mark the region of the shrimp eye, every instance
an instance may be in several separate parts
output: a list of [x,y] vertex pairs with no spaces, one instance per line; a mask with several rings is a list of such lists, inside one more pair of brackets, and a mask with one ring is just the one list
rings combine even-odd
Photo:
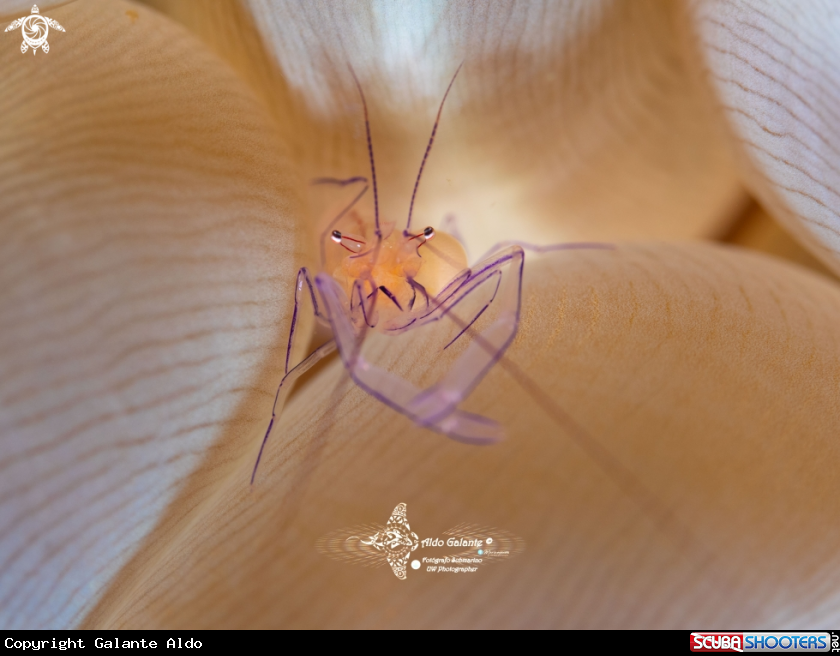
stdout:
[[[420,243],[418,247],[423,245],[429,240],[435,236],[435,230],[430,226],[425,228],[422,232],[409,238],[409,242],[415,239],[421,239]],[[406,236],[411,233],[405,232]]]
[[340,231],[334,230],[331,234],[330,238],[336,243],[340,245],[347,250],[353,253],[359,253],[365,245],[364,240],[347,235],[343,235]]

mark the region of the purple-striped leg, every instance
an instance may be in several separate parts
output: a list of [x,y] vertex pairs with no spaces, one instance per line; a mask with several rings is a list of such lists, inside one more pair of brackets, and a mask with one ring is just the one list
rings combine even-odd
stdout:
[[[471,339],[467,348],[441,380],[412,399],[409,409],[420,418],[419,424],[431,426],[445,419],[471,392],[503,354],[515,337],[519,324],[524,254],[519,246],[512,246],[478,263],[454,290],[444,290],[434,301],[442,308],[442,316],[456,322],[460,332],[444,348],[468,334]],[[454,311],[469,298],[477,294],[488,294],[489,298],[479,300],[481,308],[465,321],[457,319]],[[470,328],[482,316],[493,302],[500,306],[498,314],[491,324],[479,334],[470,334]],[[502,285],[503,277],[508,278]]]
[[[439,383],[428,388],[411,401],[408,410],[421,418],[418,423],[429,425],[440,421],[458,404],[466,398],[489,370],[501,357],[514,338],[518,328],[521,306],[521,290],[525,248],[540,253],[581,249],[614,249],[613,245],[598,243],[574,243],[538,246],[520,242],[504,242],[490,253],[496,253],[487,257],[469,270],[471,274],[459,281],[461,274],[455,279],[455,290],[450,293],[445,289],[438,297],[440,306],[444,308],[446,316],[451,316],[451,310],[468,296],[486,287],[493,290],[489,299],[469,322],[462,322],[461,331],[450,344],[469,331],[474,322],[483,314],[494,301],[501,302],[502,308],[499,317],[483,332],[474,336],[466,351]],[[509,266],[515,273],[515,277],[506,288],[498,289],[504,266]]]
[[282,391],[287,392],[292,382],[319,361],[334,351],[336,347],[335,340],[330,340],[318,348],[296,365],[290,368],[290,360],[295,342],[297,323],[301,306],[301,298],[304,293],[308,293],[312,303],[315,319],[327,323],[327,318],[322,314],[311,278],[307,269],[303,267],[298,271],[295,289],[295,302],[287,346],[283,378],[281,380],[276,393],[270,422],[261,444],[251,477],[252,485],[266,444],[274,424],[277,414]]
[[[423,390],[406,380],[370,363],[361,355],[360,342],[361,333],[353,327],[346,295],[330,276],[320,274],[315,281],[329,317],[337,347],[352,379],[369,394],[421,425],[445,434],[459,441],[478,444],[495,442],[502,438],[502,429],[497,423],[487,418],[458,410],[457,406],[464,400],[512,342],[518,328],[524,255],[521,248],[513,246],[459,274],[442,293],[432,300],[432,309],[418,311],[416,317],[422,325],[448,317],[455,322],[463,334],[492,303],[499,304],[500,310],[490,326],[477,335],[470,335],[472,340],[447,373],[437,384]],[[469,296],[477,292],[487,293],[489,298],[471,318],[465,321],[455,317],[454,310]],[[500,286],[502,275],[509,279]]]

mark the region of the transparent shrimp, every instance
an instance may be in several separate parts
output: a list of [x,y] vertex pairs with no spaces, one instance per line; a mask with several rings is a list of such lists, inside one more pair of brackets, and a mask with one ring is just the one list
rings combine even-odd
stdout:
[[[336,349],[351,379],[366,392],[419,425],[465,443],[484,445],[503,439],[503,428],[492,419],[463,411],[458,407],[504,354],[516,335],[520,320],[521,292],[525,248],[539,252],[575,248],[612,248],[603,244],[563,244],[544,248],[516,242],[500,243],[470,267],[464,249],[457,238],[428,226],[421,230],[412,230],[412,212],[423,171],[434,141],[445,102],[460,69],[460,65],[444,93],[413,189],[405,228],[398,231],[393,223],[380,222],[376,170],[366,99],[359,82],[351,68],[364,111],[371,178],[318,178],[313,184],[343,187],[364,186],[323,231],[320,242],[321,272],[313,277],[305,266],[297,274],[294,308],[288,342],[284,375],[277,390],[272,415],[255,463],[251,479],[252,483],[287,389],[293,380]],[[460,352],[451,367],[433,384],[423,388],[373,363],[364,352],[366,338],[374,332],[395,340],[411,340],[416,331],[431,328],[434,334],[432,356],[455,346]],[[290,360],[303,299],[310,298],[316,320],[331,330],[334,337],[293,367]],[[355,207],[372,186],[374,205],[374,225],[365,225]]]

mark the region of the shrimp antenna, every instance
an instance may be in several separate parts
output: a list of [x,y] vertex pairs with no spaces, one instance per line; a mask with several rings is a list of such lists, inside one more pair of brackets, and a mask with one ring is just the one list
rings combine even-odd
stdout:
[[415,183],[411,199],[406,227],[406,232],[410,229],[413,207],[418,188],[425,164],[435,139],[436,133],[445,101],[458,73],[463,65],[463,60],[456,70],[447,88],[440,105],[430,138],[422,160],[418,174]]
[[365,97],[361,85],[352,67],[348,62],[348,67],[354,80],[362,101],[365,119],[365,123],[369,158],[371,169],[375,211],[375,233],[377,238],[381,238],[382,234],[380,228],[378,205],[378,192],[375,167],[374,157],[368,111]]

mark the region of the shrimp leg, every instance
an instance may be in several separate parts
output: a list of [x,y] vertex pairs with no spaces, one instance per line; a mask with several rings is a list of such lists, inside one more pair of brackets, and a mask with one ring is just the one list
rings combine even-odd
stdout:
[[[480,262],[447,297],[447,289],[436,299],[442,310],[440,318],[447,317],[456,322],[461,329],[458,335],[443,348],[447,348],[466,333],[476,321],[495,301],[501,305],[500,312],[491,325],[479,334],[473,335],[471,343],[442,379],[413,398],[410,404],[410,410],[419,416],[421,425],[432,425],[442,420],[467,397],[492,367],[502,356],[514,338],[518,329],[521,303],[521,290],[524,262],[524,251],[518,246],[512,246]],[[490,297],[468,322],[460,320],[454,314],[454,309],[469,296],[484,289],[492,290]],[[501,286],[504,269],[512,278]]]
[[[346,309],[348,305],[344,292],[329,276],[320,274],[315,281],[329,316],[338,349],[351,378],[369,394],[421,425],[445,434],[459,441],[482,444],[498,441],[502,436],[501,426],[490,419],[458,410],[457,405],[464,400],[512,342],[518,328],[524,253],[518,246],[512,246],[459,275],[434,301],[436,307],[423,318],[423,323],[451,316],[464,331],[497,299],[502,306],[496,321],[475,338],[439,383],[423,391],[404,379],[369,363],[359,354],[358,337]],[[454,308],[465,298],[486,285],[493,291],[491,297],[470,321],[463,322],[452,314]],[[499,289],[499,279],[506,268],[513,278]]]
[[521,299],[521,288],[525,248],[540,253],[581,249],[614,249],[613,245],[601,243],[566,243],[544,246],[538,246],[520,242],[504,242],[491,251],[492,255],[481,261],[465,277],[463,271],[438,297],[444,315],[456,320],[450,311],[469,295],[485,286],[495,287],[489,299],[471,320],[460,325],[461,331],[444,349],[465,334],[496,298],[500,291],[499,286],[502,268],[509,265],[516,273],[515,284],[509,284],[501,290],[502,311],[494,323],[479,335],[473,335],[473,340],[467,350],[439,383],[429,388],[412,400],[410,409],[423,418],[421,423],[438,421],[465,398],[503,354],[515,336],[519,322]]
[[336,347],[335,340],[330,340],[322,345],[296,365],[290,369],[290,360],[295,342],[297,322],[301,305],[301,295],[307,291],[313,304],[314,316],[319,320],[323,322],[327,321],[326,317],[321,313],[314,287],[307,269],[303,267],[298,271],[295,289],[295,301],[286,353],[284,375],[277,389],[273,406],[271,419],[261,444],[251,477],[252,485],[266,444],[276,418],[282,391],[287,391],[296,378],[304,373],[319,361],[334,351]]

